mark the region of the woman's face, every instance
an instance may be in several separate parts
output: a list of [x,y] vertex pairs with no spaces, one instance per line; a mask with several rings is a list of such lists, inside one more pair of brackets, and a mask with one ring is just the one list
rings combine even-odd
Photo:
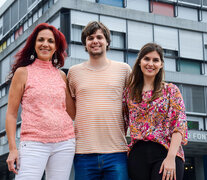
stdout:
[[42,30],[38,33],[35,44],[35,49],[37,56],[37,58],[44,61],[48,61],[51,60],[53,55],[56,50],[56,44],[53,32],[52,31],[48,29],[43,29],[45,30]]
[[163,67],[163,64],[158,53],[156,52],[158,51],[152,51],[147,54],[141,59],[140,64],[139,64],[144,77],[145,78],[156,78],[154,77],[158,74],[159,70]]

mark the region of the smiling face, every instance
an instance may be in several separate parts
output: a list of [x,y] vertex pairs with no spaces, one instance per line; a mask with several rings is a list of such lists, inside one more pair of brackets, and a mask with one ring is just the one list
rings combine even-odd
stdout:
[[37,58],[44,61],[48,61],[51,60],[53,55],[56,50],[56,45],[54,35],[52,31],[48,29],[43,29],[45,30],[42,30],[38,33],[35,44],[35,49],[37,56]]
[[87,35],[86,42],[86,48],[89,54],[89,55],[94,56],[100,56],[106,53],[106,48],[108,45],[108,44],[104,35],[101,29],[98,29],[96,32],[88,36]]
[[153,80],[163,66],[163,64],[161,60],[160,56],[157,51],[153,51],[148,53],[141,59],[139,66],[140,65],[141,70],[143,74],[143,77],[146,78],[153,78]]

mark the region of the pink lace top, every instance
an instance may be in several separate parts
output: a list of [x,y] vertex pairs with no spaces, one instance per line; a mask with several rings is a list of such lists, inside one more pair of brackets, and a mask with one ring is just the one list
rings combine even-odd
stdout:
[[27,81],[25,86],[25,90],[22,99],[22,111],[21,116],[22,120],[21,131],[21,141],[37,141],[45,143],[52,142],[58,142],[67,140],[74,137],[73,123],[66,111],[66,95],[65,93],[66,85],[61,76],[59,70],[54,67],[50,61],[48,62],[36,59],[33,64],[27,66],[28,75],[27,76]]

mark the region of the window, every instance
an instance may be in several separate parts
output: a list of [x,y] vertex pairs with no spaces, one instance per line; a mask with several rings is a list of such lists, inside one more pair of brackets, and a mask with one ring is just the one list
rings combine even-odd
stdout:
[[201,0],[179,0],[179,2],[181,2],[189,4],[201,5]]
[[207,75],[207,63],[203,64],[204,66],[204,71],[202,71],[206,74],[204,75]]
[[200,86],[186,85],[182,85],[182,93],[185,104],[186,110],[188,112],[206,113],[205,104],[204,87]]
[[1,71],[0,77],[1,75],[0,82],[2,84],[5,82],[10,71],[10,57],[8,56],[3,60],[1,62],[1,70],[0,73]]
[[2,39],[3,33],[3,18],[0,18],[0,41]]
[[16,1],[12,4],[11,9],[11,27],[13,27],[18,21],[18,1]]
[[152,26],[151,24],[143,23],[132,21],[128,21],[128,48],[131,49],[140,50],[143,45],[149,42],[152,42],[153,40],[153,35]]
[[205,59],[207,62],[207,44],[205,44],[204,47]]
[[84,27],[84,26],[77,25],[73,24],[72,27],[72,33],[71,40],[76,42],[80,42],[81,44],[81,34]]
[[201,74],[201,63],[198,61],[186,60],[182,59],[178,61],[178,68],[180,71],[181,72],[192,74],[199,74],[197,75]]
[[0,131],[3,131],[5,128],[5,123],[6,115],[7,105],[0,107]]
[[203,119],[204,121],[203,117],[199,116],[193,116],[187,115],[187,121],[189,130],[202,130],[200,129],[204,130],[204,122]]
[[207,6],[207,0],[203,0],[203,6]]
[[171,58],[164,58],[164,70],[167,71],[176,72],[176,60]]
[[166,48],[165,53],[173,53],[171,52],[169,51],[178,51],[178,29],[174,28],[166,27],[162,26],[154,25],[154,41],[159,44],[160,44],[165,50]]
[[117,48],[124,49],[125,45],[125,34],[120,32],[111,31],[111,40],[110,47],[115,48]]
[[124,3],[125,5],[124,0],[96,0],[97,3],[110,5],[113,6],[124,7]]
[[19,19],[21,19],[27,12],[27,1],[25,0],[19,0]]
[[10,8],[4,13],[3,18],[3,35],[5,35],[10,29],[11,20],[10,17],[11,17],[10,12]]
[[151,5],[150,3],[151,10],[150,10],[152,13],[162,15],[174,17],[174,6],[170,4],[158,2],[151,1]]
[[128,52],[127,55],[128,62],[127,62],[130,66],[132,69],[136,61],[138,54],[138,52]]
[[203,60],[203,42],[202,33],[190,31],[184,30],[179,30],[180,40],[180,56],[183,57],[193,59]]
[[28,7],[29,7],[37,0],[27,0],[28,2]]
[[48,1],[44,3],[43,8],[43,13],[44,13],[49,9],[49,5]]
[[188,129],[189,130],[199,130],[199,123],[197,122],[191,121],[187,121]]

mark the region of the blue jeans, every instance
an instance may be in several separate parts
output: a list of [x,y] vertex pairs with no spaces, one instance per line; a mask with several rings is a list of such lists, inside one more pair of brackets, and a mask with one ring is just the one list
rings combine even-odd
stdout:
[[75,180],[128,180],[127,159],[127,153],[123,152],[119,153],[115,153],[101,154],[76,154],[74,159],[75,175]]

